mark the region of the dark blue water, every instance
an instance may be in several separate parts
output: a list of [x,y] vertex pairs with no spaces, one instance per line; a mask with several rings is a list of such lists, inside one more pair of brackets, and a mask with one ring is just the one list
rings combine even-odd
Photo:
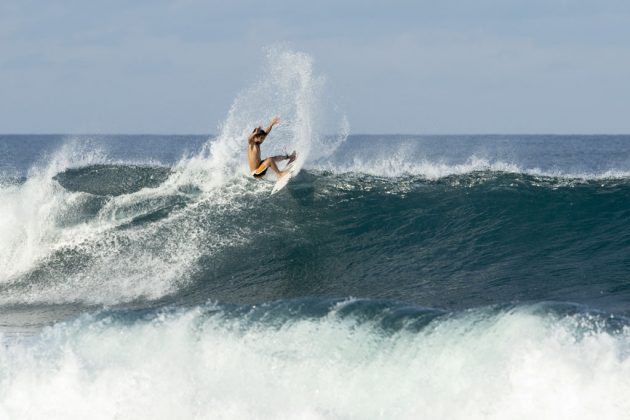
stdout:
[[[597,309],[626,313],[629,308],[630,231],[625,227],[630,216],[629,196],[630,138],[621,136],[385,136],[351,136],[331,157],[311,162],[280,197],[264,197],[266,184],[228,180],[209,194],[194,176],[182,181],[189,159],[197,155],[208,140],[205,136],[2,136],[1,171],[11,187],[5,190],[4,212],[15,217],[22,206],[37,215],[36,205],[58,206],[45,215],[45,231],[52,237],[68,239],[68,245],[37,243],[22,248],[12,234],[23,234],[13,222],[7,229],[5,248],[4,301],[8,304],[139,304],[165,303],[200,304],[211,298],[225,303],[249,304],[288,299],[361,297],[450,309],[519,302],[557,301],[585,304]],[[155,243],[156,255],[143,249],[142,258],[174,259],[173,264],[181,273],[164,280],[163,289],[114,293],[99,299],[98,291],[74,289],[70,299],[60,293],[52,300],[36,287],[63,289],[66,282],[96,268],[105,288],[109,268],[98,266],[120,255],[134,254],[147,243]],[[192,224],[200,242],[193,247],[194,259],[166,255],[169,246],[177,253],[183,244],[168,242],[182,240]],[[81,230],[98,230],[94,237],[79,240],[72,235]],[[42,233],[30,231],[33,220],[22,219],[22,230],[36,236]],[[116,267],[117,281],[125,283],[125,267]],[[108,252],[107,240],[117,242]],[[218,211],[213,201],[223,201]],[[225,239],[226,245],[212,246]]]
[[[244,155],[229,164],[210,152],[213,140],[205,136],[0,136],[0,322],[11,343],[1,355],[0,398],[8,407],[29,382],[41,399],[51,383],[59,381],[94,392],[134,384],[150,388],[155,398],[168,400],[176,389],[191,387],[193,397],[172,413],[189,417],[226,412],[225,398],[234,398],[230,416],[292,417],[291,412],[326,417],[380,417],[373,413],[398,401],[402,418],[436,410],[438,418],[462,418],[463,413],[451,407],[450,401],[467,400],[472,412],[507,418],[533,412],[523,398],[533,395],[550,417],[561,418],[572,411],[607,406],[611,418],[621,418],[627,407],[630,351],[630,136],[356,136],[352,136],[326,157],[311,160],[279,195],[269,196],[274,180],[256,181],[248,177]],[[545,401],[543,397],[558,388],[592,403]],[[58,395],[79,408],[92,398],[73,391]],[[298,402],[270,409],[264,401],[278,401],[290,391]],[[105,406],[128,403],[113,396]],[[251,384],[249,391],[238,392],[245,382]],[[157,365],[174,365],[164,372]]]

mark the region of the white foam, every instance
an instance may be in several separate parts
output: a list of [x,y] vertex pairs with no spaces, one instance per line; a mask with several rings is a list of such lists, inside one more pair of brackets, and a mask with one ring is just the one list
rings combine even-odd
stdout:
[[473,156],[463,163],[457,164],[428,161],[424,159],[418,161],[414,160],[403,150],[398,150],[383,158],[355,156],[339,164],[332,164],[324,162],[320,162],[310,166],[311,169],[324,170],[339,174],[348,173],[356,173],[384,177],[419,176],[434,180],[453,175],[461,175],[479,171],[511,172],[516,173],[522,172],[520,168],[514,164],[503,162],[494,162]]
[[[613,180],[630,178],[629,161],[620,158],[613,162],[605,161],[600,157],[591,160],[585,155],[578,159],[569,152],[565,154],[551,157],[535,154],[540,152],[528,150],[524,141],[516,136],[513,144],[505,141],[496,144],[490,140],[486,142],[481,139],[465,139],[457,136],[438,139],[415,136],[355,136],[334,154],[328,158],[309,162],[307,168],[312,170],[330,172],[334,174],[358,174],[392,178],[416,176],[432,180],[480,172],[521,174],[539,177],[581,181],[594,180]],[[532,143],[535,150],[537,143]]]
[[6,282],[15,275],[29,269],[33,263],[48,254],[57,243],[62,242],[75,233],[59,230],[55,224],[57,217],[71,209],[74,202],[79,199],[77,194],[65,192],[52,178],[57,173],[69,167],[71,161],[78,165],[88,164],[102,157],[98,151],[87,152],[75,142],[69,142],[51,158],[46,166],[33,168],[29,173],[25,184],[0,186],[0,283]]
[[589,171],[578,172],[562,170],[546,170],[535,167],[525,167],[513,162],[485,158],[472,155],[460,163],[445,162],[437,160],[433,161],[422,158],[417,159],[403,147],[391,151],[385,156],[369,156],[357,155],[349,157],[341,162],[332,162],[321,160],[308,166],[312,170],[324,171],[339,174],[351,173],[393,178],[408,176],[419,176],[431,180],[437,180],[445,177],[470,174],[476,172],[488,172],[522,174],[541,177],[566,179],[571,180],[592,180],[623,179],[630,178],[630,171],[610,169],[599,172]]
[[524,309],[491,316],[473,312],[457,317],[431,323],[421,332],[384,333],[374,325],[334,315],[319,319],[294,320],[281,327],[245,324],[242,319],[206,318],[198,308],[186,312],[130,323],[86,317],[74,323],[57,325],[33,337],[20,340],[5,338],[0,350],[0,418],[59,418],[132,419],[189,418],[334,418],[565,419],[625,419],[630,411],[630,330],[614,335],[592,328],[583,336],[577,330],[585,327],[583,320],[571,317],[559,320],[537,316]]

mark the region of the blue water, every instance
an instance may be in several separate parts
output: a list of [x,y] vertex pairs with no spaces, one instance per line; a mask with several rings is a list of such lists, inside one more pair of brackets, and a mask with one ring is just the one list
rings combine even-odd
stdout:
[[[594,418],[627,418],[630,382],[630,136],[349,136],[326,154],[312,154],[297,177],[278,195],[269,196],[274,180],[256,181],[249,176],[239,140],[210,136],[5,136],[0,136],[0,325],[3,345],[0,351],[0,418],[395,418]],[[226,163],[217,150],[232,143],[236,155]]]

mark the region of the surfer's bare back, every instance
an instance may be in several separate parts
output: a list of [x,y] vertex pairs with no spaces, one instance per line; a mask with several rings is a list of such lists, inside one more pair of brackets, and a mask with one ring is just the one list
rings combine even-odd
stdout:
[[288,159],[290,164],[295,158],[295,151],[290,155],[273,156],[262,160],[261,157],[260,146],[264,141],[274,125],[278,124],[280,121],[278,117],[274,117],[271,121],[268,127],[264,130],[261,125],[255,128],[248,138],[248,156],[249,166],[253,176],[256,178],[260,178],[264,176],[269,168],[270,167],[280,177],[285,175],[289,172],[280,170],[277,166],[276,162]]

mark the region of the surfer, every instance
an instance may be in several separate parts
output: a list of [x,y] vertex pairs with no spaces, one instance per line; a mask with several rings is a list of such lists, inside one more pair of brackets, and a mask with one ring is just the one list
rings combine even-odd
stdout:
[[276,162],[284,160],[288,160],[289,164],[295,160],[296,156],[295,150],[291,155],[282,155],[269,157],[263,160],[261,158],[260,146],[264,141],[274,125],[278,124],[280,121],[278,117],[274,117],[271,121],[268,127],[264,130],[261,125],[255,128],[248,138],[248,156],[249,166],[253,176],[256,178],[263,178],[270,166],[277,175],[281,177],[287,174],[287,171],[281,171],[277,166]]

